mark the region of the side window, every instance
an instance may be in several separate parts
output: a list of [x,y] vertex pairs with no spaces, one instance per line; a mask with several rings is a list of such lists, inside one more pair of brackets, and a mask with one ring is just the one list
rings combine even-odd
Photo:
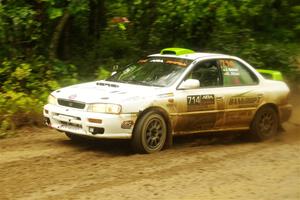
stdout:
[[217,62],[216,60],[211,60],[207,61],[201,62],[196,65],[185,79],[195,79],[200,81],[200,87],[211,87],[220,85],[220,74]]
[[258,80],[256,76],[245,66],[241,63],[235,60],[225,59],[221,60],[219,60],[218,63],[221,69],[223,77],[223,85],[226,86],[233,86],[250,85],[254,85],[258,83]]

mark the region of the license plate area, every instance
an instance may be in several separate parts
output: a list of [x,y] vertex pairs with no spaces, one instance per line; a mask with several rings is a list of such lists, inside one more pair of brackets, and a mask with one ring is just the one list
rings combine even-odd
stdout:
[[82,125],[72,123],[68,122],[60,121],[60,128],[65,129],[74,130],[76,131],[82,129]]

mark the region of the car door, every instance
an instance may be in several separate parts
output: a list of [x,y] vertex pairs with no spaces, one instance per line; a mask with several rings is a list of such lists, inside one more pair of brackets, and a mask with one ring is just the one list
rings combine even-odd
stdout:
[[261,102],[263,98],[263,93],[259,86],[259,80],[253,72],[245,65],[239,61],[234,59],[219,59],[217,62],[222,72],[222,80],[224,88],[223,95],[225,103],[225,107],[224,122],[223,128],[227,129],[231,129],[248,128],[258,106]]
[[189,74],[185,77],[183,81],[194,80],[198,80],[201,86],[197,88],[190,88],[186,89],[178,88],[175,94],[175,104],[176,110],[174,124],[174,130],[175,134],[180,134],[198,132],[210,130],[223,126],[224,108],[225,103],[224,98],[220,92],[223,88],[220,88],[222,82],[221,75],[221,71],[217,64],[216,60],[207,60],[198,63],[194,67]]

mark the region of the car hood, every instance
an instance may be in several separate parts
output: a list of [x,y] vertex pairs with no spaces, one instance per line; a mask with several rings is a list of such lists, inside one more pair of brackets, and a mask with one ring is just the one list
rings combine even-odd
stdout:
[[117,103],[121,104],[123,102],[136,100],[144,98],[158,94],[163,90],[163,88],[157,87],[137,85],[105,81],[96,81],[92,82],[74,85],[68,87],[62,88],[53,92],[52,95],[58,98],[67,99],[75,101],[78,101],[86,103]]

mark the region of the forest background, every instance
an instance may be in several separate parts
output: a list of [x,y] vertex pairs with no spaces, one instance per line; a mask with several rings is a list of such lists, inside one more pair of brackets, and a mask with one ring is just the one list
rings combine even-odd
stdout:
[[225,53],[241,57],[257,68],[272,69],[280,70],[290,84],[300,83],[299,65],[300,49],[300,2],[293,0],[168,0],[161,1],[141,0],[0,0],[0,137],[6,135],[5,130],[9,129],[13,130],[24,125],[39,125],[42,121],[42,107],[45,103],[50,92],[58,88],[72,84],[105,78],[112,72],[114,64],[123,66],[143,56],[157,52],[166,47],[183,47],[199,51]]

